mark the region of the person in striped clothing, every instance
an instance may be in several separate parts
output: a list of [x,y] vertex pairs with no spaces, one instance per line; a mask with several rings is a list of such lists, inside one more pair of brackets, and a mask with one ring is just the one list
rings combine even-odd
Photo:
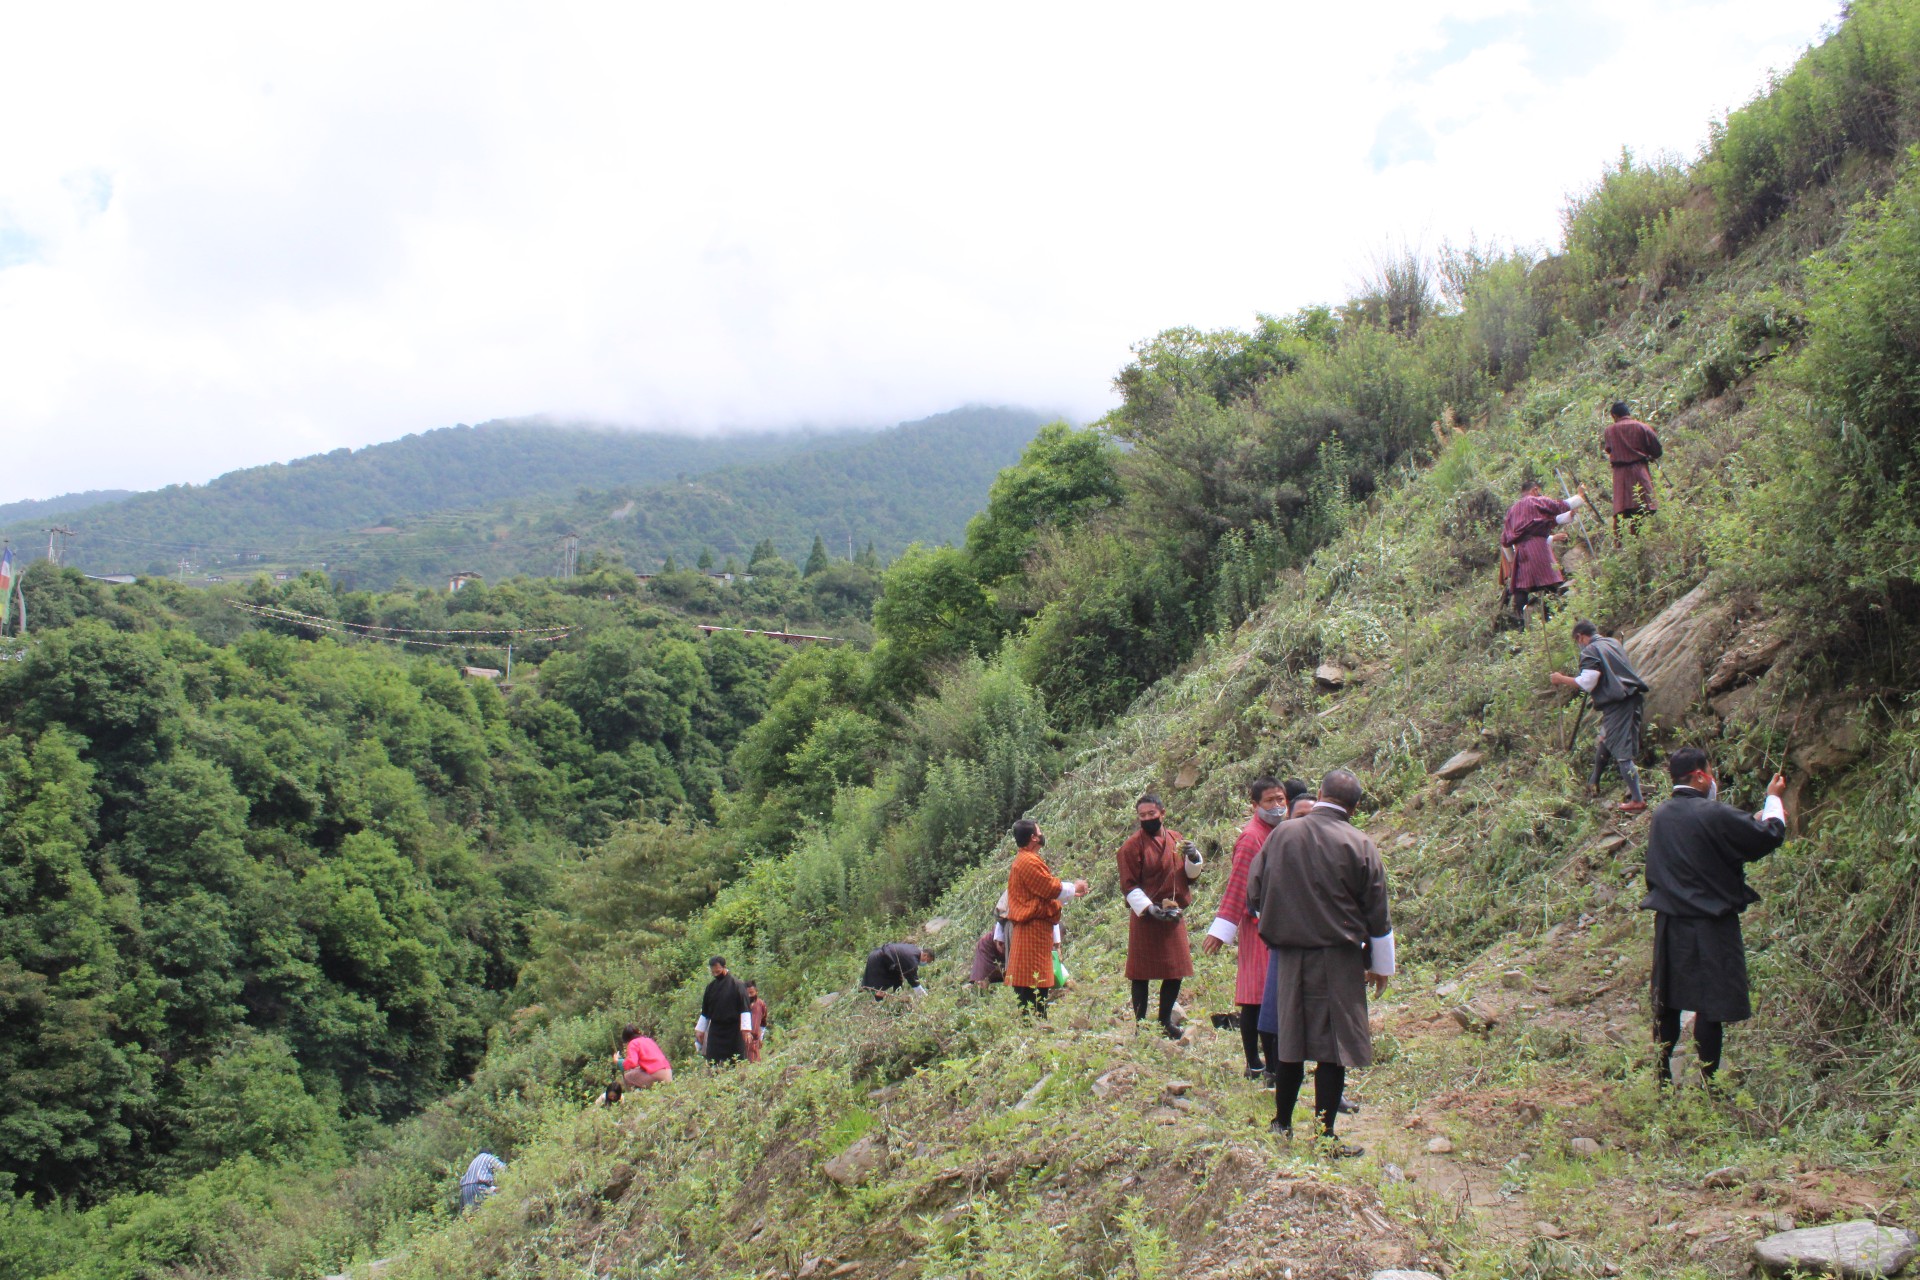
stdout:
[[1247,907],[1245,890],[1248,866],[1274,828],[1289,815],[1288,792],[1282,783],[1271,777],[1257,777],[1249,786],[1250,815],[1234,846],[1230,874],[1214,920],[1200,946],[1204,955],[1214,955],[1224,946],[1235,946],[1237,954],[1235,994],[1248,1079],[1271,1081],[1277,1066],[1272,1038],[1257,1029],[1266,976],[1268,949],[1257,931],[1257,922]]

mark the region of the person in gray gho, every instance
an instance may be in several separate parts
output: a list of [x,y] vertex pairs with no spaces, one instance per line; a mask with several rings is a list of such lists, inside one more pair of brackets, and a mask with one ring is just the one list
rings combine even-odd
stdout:
[[1580,653],[1580,672],[1574,676],[1555,671],[1549,678],[1554,685],[1575,688],[1588,694],[1603,719],[1589,783],[1598,792],[1608,762],[1614,764],[1627,788],[1627,797],[1618,807],[1624,814],[1644,813],[1646,806],[1635,762],[1640,746],[1644,697],[1650,687],[1633,667],[1619,641],[1600,635],[1594,622],[1582,619],[1571,629]]

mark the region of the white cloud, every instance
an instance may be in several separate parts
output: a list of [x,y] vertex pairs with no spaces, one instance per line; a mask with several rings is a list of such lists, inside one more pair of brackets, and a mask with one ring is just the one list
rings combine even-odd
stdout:
[[[454,422],[536,411],[678,428],[895,420],[978,399],[1022,402],[1094,416],[1131,343],[1171,324],[1223,325],[1338,297],[1383,242],[1480,236],[1550,241],[1564,194],[1591,181],[1618,148],[1695,150],[1712,115],[1744,100],[1836,16],[1831,1],[1392,4],[1339,8],[1240,4],[506,6],[158,7],[43,6],[17,13],[0,53],[0,117],[34,124],[0,133],[0,500],[103,485],[145,487]],[[1404,132],[1380,171],[1370,162],[1385,123]]]

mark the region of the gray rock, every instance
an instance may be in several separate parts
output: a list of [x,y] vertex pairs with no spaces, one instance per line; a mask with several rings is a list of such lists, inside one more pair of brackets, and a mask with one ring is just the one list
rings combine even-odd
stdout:
[[1434,777],[1447,781],[1457,780],[1470,774],[1482,766],[1486,754],[1480,750],[1468,749],[1455,754],[1442,764],[1434,773]]
[[1572,1154],[1586,1159],[1600,1154],[1602,1147],[1598,1141],[1590,1137],[1578,1136],[1569,1141],[1569,1149]]
[[1471,1000],[1450,1010],[1450,1015],[1464,1030],[1484,1033],[1490,1031],[1499,1021],[1499,1014],[1490,1006],[1480,1000]]
[[1197,1109],[1197,1104],[1189,1097],[1174,1097],[1166,1104],[1171,1108],[1184,1112],[1190,1112]]
[[824,1172],[829,1179],[842,1186],[855,1186],[863,1182],[884,1164],[885,1152],[879,1140],[872,1134],[859,1139],[824,1165]]
[[1441,1155],[1450,1154],[1454,1149],[1452,1142],[1446,1136],[1436,1136],[1427,1143],[1427,1150],[1430,1154]]
[[1202,774],[1201,762],[1196,756],[1183,763],[1176,776],[1173,784],[1176,789],[1189,789],[1197,785]]
[[841,992],[830,992],[815,997],[814,1002],[815,1006],[823,1008],[832,1005],[840,998]]
[[1909,1230],[1885,1227],[1870,1221],[1860,1220],[1782,1232],[1755,1242],[1752,1251],[1753,1261],[1768,1274],[1781,1275],[1796,1270],[1815,1275],[1837,1275],[1843,1277],[1894,1276],[1910,1261],[1920,1243],[1920,1236]]
[[1054,1072],[1047,1072],[1034,1085],[1029,1088],[1015,1104],[1012,1110],[1017,1111],[1023,1111],[1030,1108],[1035,1104],[1047,1085],[1053,1077]]
[[1531,985],[1531,980],[1524,971],[1516,969],[1505,971],[1501,976],[1501,983],[1503,987],[1515,990],[1521,990],[1528,989]]
[[1554,1222],[1546,1220],[1541,1220],[1534,1223],[1535,1234],[1544,1238],[1557,1240],[1567,1238],[1569,1233],[1565,1228]]
[[1316,682],[1323,687],[1330,689],[1338,689],[1343,687],[1347,680],[1347,673],[1338,664],[1324,663],[1315,668],[1313,675]]
[[1165,1094],[1171,1097],[1183,1096],[1191,1091],[1195,1087],[1192,1081],[1181,1079],[1175,1079],[1166,1083],[1164,1090]]
[[1462,984],[1458,981],[1451,981],[1439,984],[1435,988],[1435,996],[1441,999],[1446,999],[1458,993]]
[[946,928],[951,922],[950,918],[941,916],[931,919],[922,926],[923,933],[929,937],[936,936]]
[[1739,1185],[1749,1179],[1748,1172],[1740,1166],[1735,1165],[1718,1168],[1705,1175],[1702,1182],[1703,1187],[1709,1189],[1728,1189]]

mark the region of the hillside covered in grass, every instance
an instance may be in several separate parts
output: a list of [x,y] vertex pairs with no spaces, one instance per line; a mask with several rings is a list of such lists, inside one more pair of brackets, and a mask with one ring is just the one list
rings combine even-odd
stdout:
[[[1048,428],[998,480],[962,546],[905,555],[884,577],[871,650],[806,651],[783,664],[730,758],[732,786],[696,837],[635,825],[588,851],[564,878],[520,1004],[467,1085],[321,1174],[262,1155],[87,1211],[10,1202],[3,1275],[305,1275],[388,1257],[391,1276],[1352,1276],[1399,1265],[1455,1277],[1718,1276],[1742,1272],[1750,1243],[1780,1227],[1862,1218],[1915,1227],[1920,901],[1914,870],[1916,579],[1913,298],[1920,297],[1920,177],[1905,154],[1920,124],[1920,5],[1865,2],[1690,164],[1627,158],[1571,202],[1556,252],[1460,250],[1386,270],[1360,297],[1233,332],[1170,331],[1142,345],[1119,381],[1124,405],[1093,431]],[[1386,855],[1403,969],[1373,1011],[1378,1064],[1350,1080],[1365,1159],[1333,1162],[1265,1135],[1272,1099],[1241,1078],[1238,1039],[1206,1025],[1232,1002],[1232,958],[1197,958],[1183,1043],[1135,1031],[1120,974],[1125,922],[1113,859],[1139,792],[1161,789],[1175,825],[1215,855],[1192,917],[1205,926],[1256,773],[1313,775],[1351,767],[1369,790],[1359,819]],[[1756,804],[1767,775],[1787,771],[1794,838],[1752,872],[1763,899],[1745,918],[1759,1016],[1731,1030],[1725,1091],[1654,1089],[1646,996],[1650,925],[1637,906],[1645,826],[1584,789],[1591,735],[1545,678],[1574,661],[1564,622],[1580,615],[1626,638],[1656,679],[1655,721],[1643,766],[1683,741],[1711,749],[1727,799]],[[1660,515],[1623,543],[1594,523],[1563,552],[1574,586],[1554,626],[1513,630],[1493,579],[1499,519],[1529,471],[1603,491],[1602,406],[1625,398],[1664,435]],[[1055,869],[1093,882],[1065,919],[1073,985],[1042,1025],[1018,1020],[1008,992],[965,992],[964,962],[1006,877],[1005,825],[1024,812],[1042,823]],[[691,1061],[690,1028],[708,954],[758,980],[776,1019],[765,1063],[709,1075]],[[696,838],[740,861],[706,907],[672,924],[632,919],[674,848]],[[940,949],[928,999],[879,1005],[848,991],[868,946],[907,936]],[[681,1072],[670,1086],[594,1109],[616,1027],[631,1018],[659,1037]],[[465,1219],[450,1208],[455,1175],[483,1146],[511,1161],[497,1197]],[[1434,772],[1463,750],[1481,758],[1457,780]]]

